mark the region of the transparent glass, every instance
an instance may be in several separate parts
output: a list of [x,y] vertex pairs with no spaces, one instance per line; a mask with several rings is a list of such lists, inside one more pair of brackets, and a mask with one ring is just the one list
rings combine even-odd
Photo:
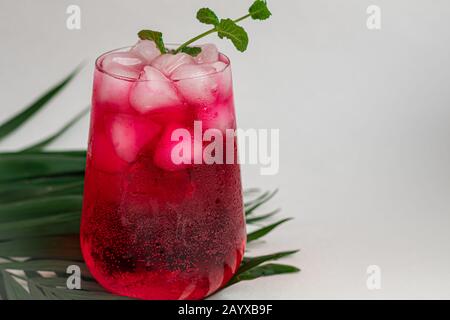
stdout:
[[[231,164],[219,163],[174,163],[171,156],[177,142],[172,141],[173,130],[181,128],[193,133],[195,121],[201,121],[203,133],[210,128],[223,133],[228,129],[236,129],[230,64],[228,58],[221,54],[220,60],[227,65],[223,70],[203,76],[180,78],[175,81],[149,80],[138,80],[106,72],[103,67],[103,60],[111,54],[128,50],[120,49],[102,55],[97,59],[94,77],[91,120],[87,158],[82,218],[80,236],[83,255],[90,272],[103,287],[116,294],[143,299],[201,299],[213,293],[226,284],[236,271],[242,259],[246,242],[240,169],[235,157]],[[231,143],[223,134],[223,144],[236,152],[236,139]],[[204,151],[209,142],[200,141],[200,150]]]

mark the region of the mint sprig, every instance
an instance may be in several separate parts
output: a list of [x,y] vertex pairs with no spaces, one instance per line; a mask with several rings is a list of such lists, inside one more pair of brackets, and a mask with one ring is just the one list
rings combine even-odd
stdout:
[[[209,8],[202,8],[198,10],[196,17],[202,23],[215,26],[212,29],[208,30],[193,38],[185,42],[176,49],[170,52],[174,54],[182,52],[195,56],[201,52],[201,48],[197,47],[190,47],[190,45],[200,39],[216,32],[221,39],[226,38],[232,41],[233,45],[241,52],[243,52],[247,49],[249,40],[248,35],[244,28],[238,25],[238,23],[248,18],[252,18],[254,20],[265,20],[272,16],[265,0],[255,0],[248,10],[247,14],[239,18],[233,20],[228,18],[224,19],[219,19],[216,13]],[[149,30],[143,30],[139,32],[139,38],[155,41],[162,54],[167,52],[162,39],[162,33],[160,32]]]
[[267,20],[271,15],[271,13],[267,6],[266,0],[255,0],[248,10],[249,13],[237,19],[221,19],[219,20],[215,12],[208,8],[202,8],[197,13],[197,18],[200,22],[213,25],[215,27],[193,38],[182,44],[179,48],[175,50],[175,53],[182,51],[184,47],[188,46],[194,42],[208,35],[216,32],[221,39],[226,38],[232,41],[237,50],[244,52],[247,48],[249,40],[248,39],[248,35],[244,28],[236,24],[250,17],[254,20]]

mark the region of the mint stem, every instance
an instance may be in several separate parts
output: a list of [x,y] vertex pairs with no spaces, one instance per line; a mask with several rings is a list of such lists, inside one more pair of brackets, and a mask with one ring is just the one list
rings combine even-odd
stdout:
[[213,28],[187,41],[178,47],[174,52],[174,54],[179,53],[180,51],[194,42],[208,35],[217,31],[216,28]]
[[240,22],[241,21],[246,19],[252,15],[248,14],[247,14],[233,21],[236,23]]
[[[217,27],[215,27],[211,29],[187,41],[179,46],[174,52],[174,54],[177,54],[178,53],[186,47],[200,39],[206,36],[215,32],[217,32]],[[246,19],[252,15],[249,14],[247,14],[237,19],[233,20],[236,23]]]

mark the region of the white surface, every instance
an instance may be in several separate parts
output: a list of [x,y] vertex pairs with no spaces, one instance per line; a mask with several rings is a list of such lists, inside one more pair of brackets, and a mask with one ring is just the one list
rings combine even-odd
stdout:
[[[301,248],[302,253],[283,261],[301,266],[301,274],[275,277],[241,284],[220,293],[216,298],[450,298],[450,143],[450,94],[448,89],[450,77],[450,2],[443,0],[427,1],[385,0],[381,1],[341,0],[269,1],[274,17],[266,23],[245,22],[251,40],[248,52],[240,55],[226,42],[217,40],[218,45],[232,58],[239,127],[281,128],[281,169],[279,175],[268,177],[258,176],[258,167],[244,167],[244,185],[268,188],[279,187],[281,191],[273,205],[282,205],[283,215],[297,218],[266,238],[267,248],[261,251],[260,245],[250,250],[255,253]],[[208,5],[224,16],[239,16],[251,1],[226,0],[164,1],[122,1],[2,0],[0,4],[0,30],[1,46],[0,73],[1,121],[9,117],[85,59],[89,63],[73,84],[22,130],[1,143],[1,150],[11,150],[38,140],[55,130],[89,103],[94,58],[105,51],[135,42],[135,32],[145,27],[163,30],[167,41],[179,42],[203,30],[204,26],[194,21],[195,9]],[[54,144],[53,148],[84,147],[89,122],[85,119]],[[65,28],[66,9],[69,4],[79,4],[82,11],[82,30],[70,31]],[[382,30],[370,32],[366,27],[366,7],[375,3],[382,8]],[[370,291],[366,289],[366,267],[373,263],[382,268],[382,290]]]

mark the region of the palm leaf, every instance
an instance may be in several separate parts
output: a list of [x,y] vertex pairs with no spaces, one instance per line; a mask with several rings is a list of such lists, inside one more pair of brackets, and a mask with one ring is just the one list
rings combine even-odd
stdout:
[[247,237],[247,243],[249,243],[262,237],[266,235],[274,229],[280,225],[292,219],[293,218],[286,218],[271,224],[248,234]]
[[46,153],[2,153],[0,156],[0,183],[5,182],[11,182],[19,180],[57,176],[80,175],[84,174],[85,158],[84,156],[75,156],[64,153],[56,153],[48,152]]
[[266,214],[254,217],[246,218],[246,223],[249,224],[254,224],[254,223],[262,221],[267,219],[271,217],[280,212],[280,209],[276,209]]
[[251,269],[241,273],[233,278],[228,284],[228,286],[235,284],[241,281],[245,281],[254,280],[258,278],[263,277],[283,274],[290,273],[295,273],[301,270],[296,267],[292,266],[283,264],[276,264],[271,263],[258,266]]
[[236,273],[236,277],[237,276],[249,270],[250,270],[259,265],[266,262],[280,259],[289,256],[298,252],[300,250],[292,250],[290,251],[285,251],[266,255],[254,257],[245,257],[238,270]]
[[12,275],[5,271],[0,271],[2,277],[6,296],[5,298],[11,300],[27,300],[31,299],[31,297],[29,293],[23,288]]
[[266,192],[254,200],[249,202],[245,204],[244,209],[245,207],[245,215],[248,216],[253,213],[258,208],[267,202],[271,199],[277,194],[278,190],[279,189],[277,189],[272,192]]
[[31,260],[27,260],[23,262],[19,262],[13,261],[5,263],[0,264],[0,270],[4,270],[8,269],[28,271],[51,271],[57,273],[66,273],[67,268],[71,265],[76,265],[80,267],[82,274],[84,278],[92,279],[92,276],[83,262],[81,265],[79,261],[69,260],[60,260],[52,259],[54,260],[40,259],[33,259]]
[[34,259],[46,259],[83,261],[80,246],[79,235],[77,231],[76,233],[65,235],[33,237],[25,238],[19,238],[0,242],[0,256],[9,257],[31,257]]
[[[66,286],[67,277],[52,277],[46,278],[38,276],[28,278],[30,277],[12,276],[6,271],[1,271],[5,279],[5,286],[7,289],[7,297],[10,299],[26,300],[30,299],[47,300],[106,300],[129,299],[129,298],[117,296],[107,292],[95,282],[87,280],[82,281],[82,290],[68,290]],[[29,292],[22,287],[18,282],[18,280],[24,282],[28,288]]]
[[0,240],[6,240],[39,236],[57,235],[74,233],[79,230],[80,214],[79,210],[74,212],[66,212],[55,215],[37,218],[4,223],[0,225]]
[[0,183],[0,205],[20,201],[33,199],[37,197],[59,196],[68,195],[82,195],[84,182],[82,173],[81,175],[48,177],[32,179],[28,180],[16,181],[13,183]]
[[7,204],[0,205],[0,229],[4,223],[14,223],[29,219],[33,219],[42,218],[55,215],[60,213],[73,212],[80,212],[82,203],[82,195],[74,195],[70,196],[61,196],[41,198],[19,201]]
[[[244,275],[244,278],[247,278],[251,276],[250,271],[253,270],[265,262],[277,260],[291,255],[299,251],[297,249],[292,251],[287,251],[266,255],[255,257],[248,257],[244,258],[239,268],[231,280],[227,283],[226,287],[230,286],[239,282],[242,281],[241,275]],[[271,276],[277,274],[277,268],[272,268]],[[282,270],[278,269],[278,271],[283,271],[280,273],[286,273],[284,269]],[[258,272],[256,271],[253,276]]]
[[37,112],[43,107],[67,85],[75,76],[80,70],[81,66],[79,66],[64,79],[46,92],[22,111],[11,118],[1,125],[0,126],[0,141],[11,133],[18,128],[28,120]]
[[57,139],[59,137],[63,134],[82,118],[90,109],[90,105],[75,116],[75,117],[64,126],[55,133],[42,141],[39,142],[22,150],[22,152],[26,152],[37,151],[41,150],[46,146]]
[[54,155],[59,155],[71,157],[83,157],[85,158],[87,154],[86,150],[67,150],[63,151],[51,151],[50,153]]
[[243,191],[243,193],[244,197],[259,193],[260,193],[261,190],[258,188],[248,188]]

